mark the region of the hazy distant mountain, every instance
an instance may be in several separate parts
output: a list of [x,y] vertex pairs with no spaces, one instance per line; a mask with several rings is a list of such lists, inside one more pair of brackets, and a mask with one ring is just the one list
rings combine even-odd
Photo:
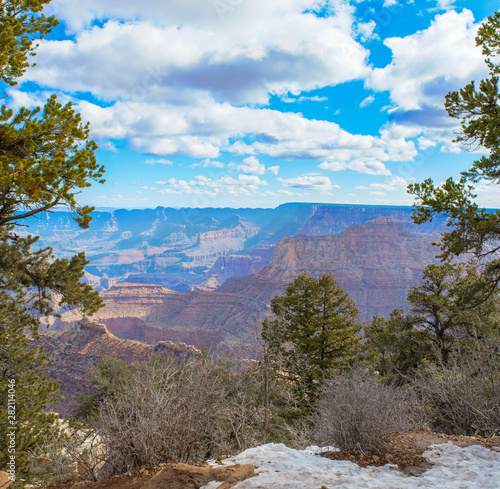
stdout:
[[[360,311],[359,319],[366,321],[376,314],[386,316],[396,307],[406,309],[406,291],[420,280],[423,268],[433,260],[437,250],[431,243],[437,238],[437,234],[411,231],[399,221],[383,216],[361,225],[351,225],[342,233],[323,236],[301,236],[283,238],[276,245],[268,266],[256,273],[227,279],[216,291],[197,290],[188,292],[172,291],[157,285],[119,284],[102,294],[107,305],[96,314],[96,319],[117,336],[151,342],[166,339],[185,342],[196,346],[224,344],[232,350],[251,343],[256,325],[269,313],[268,304],[273,296],[283,293],[288,283],[298,274],[305,271],[314,276],[327,272],[331,273],[354,301]],[[79,318],[72,313],[65,313],[55,326],[65,329],[74,324]]]
[[108,288],[118,282],[158,284],[177,291],[186,291],[194,286],[213,290],[229,278],[259,271],[268,264],[274,246],[284,237],[301,236],[320,236],[340,233],[352,225],[361,225],[380,216],[398,219],[409,229],[422,233],[437,233],[445,229],[442,220],[419,227],[412,223],[410,207],[336,205],[289,203],[273,209],[237,209],[225,208],[179,209],[159,207],[155,209],[97,211],[93,213],[93,220],[88,230],[81,230],[67,212],[57,212],[30,219],[26,231],[41,236],[40,245],[51,245],[59,257],[69,256],[80,251],[85,251],[90,263],[86,268],[86,280],[100,290]]

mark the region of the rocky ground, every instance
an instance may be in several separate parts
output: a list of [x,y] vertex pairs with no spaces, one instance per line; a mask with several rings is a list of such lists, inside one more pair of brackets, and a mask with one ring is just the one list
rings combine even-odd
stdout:
[[[233,483],[253,475],[253,469],[246,465],[233,465],[225,468],[226,472],[211,468],[206,464],[200,464],[196,466],[189,466],[182,464],[165,464],[154,468],[143,468],[135,473],[129,473],[98,482],[82,482],[68,481],[46,486],[46,489],[183,489],[196,489],[202,487],[211,481],[222,481],[220,489],[232,487]],[[432,445],[450,442],[459,447],[467,447],[473,445],[480,445],[489,449],[497,451],[500,444],[500,437],[487,438],[477,437],[452,436],[434,433],[430,431],[403,431],[392,434],[385,450],[368,453],[361,450],[345,451],[332,451],[322,452],[321,456],[335,460],[345,460],[356,462],[360,467],[377,466],[388,464],[396,465],[400,471],[409,476],[419,477],[433,466],[422,454]],[[232,479],[228,479],[231,475],[237,475]],[[287,474],[282,474],[284,480]]]

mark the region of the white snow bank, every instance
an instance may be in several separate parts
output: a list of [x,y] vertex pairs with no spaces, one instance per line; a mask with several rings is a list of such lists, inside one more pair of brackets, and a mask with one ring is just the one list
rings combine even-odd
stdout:
[[[400,472],[395,465],[361,468],[349,461],[334,461],[314,454],[309,450],[297,450],[291,449],[282,444],[269,444],[249,449],[234,457],[224,460],[224,465],[251,463],[258,467],[255,477],[239,483],[234,487],[238,489],[318,489],[325,485],[328,489],[355,489],[359,488],[400,489],[426,488],[455,489],[500,489],[500,453],[478,446],[462,448],[448,443],[434,446],[423,455],[435,465],[420,477],[409,477]],[[203,487],[207,489],[214,489],[221,483],[213,482]]]

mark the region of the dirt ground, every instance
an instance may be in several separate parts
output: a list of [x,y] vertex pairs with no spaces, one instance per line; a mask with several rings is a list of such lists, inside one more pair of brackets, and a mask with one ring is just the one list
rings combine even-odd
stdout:
[[[382,451],[366,452],[359,450],[332,452],[324,452],[320,455],[335,460],[350,460],[362,467],[383,465],[387,463],[396,464],[400,470],[408,475],[417,476],[422,474],[432,466],[422,455],[431,445],[450,441],[455,444],[462,447],[478,444],[490,448],[500,446],[500,437],[486,438],[476,437],[453,436],[434,433],[430,431],[423,430],[419,431],[404,431],[396,432],[391,435],[386,448]],[[174,464],[164,464],[158,467],[145,469],[141,472],[121,475],[99,482],[83,482],[67,481],[45,486],[45,489],[139,489],[152,477],[161,470],[173,470]]]
[[333,452],[324,452],[320,454],[333,460],[349,460],[355,462],[362,467],[383,465],[388,463],[397,465],[399,469],[408,475],[418,476],[433,466],[421,455],[433,444],[445,443],[450,441],[456,445],[462,447],[478,444],[490,448],[494,446],[500,446],[500,437],[487,438],[444,435],[425,430],[415,431],[409,430],[392,433],[384,450],[368,452],[360,450],[356,450]]

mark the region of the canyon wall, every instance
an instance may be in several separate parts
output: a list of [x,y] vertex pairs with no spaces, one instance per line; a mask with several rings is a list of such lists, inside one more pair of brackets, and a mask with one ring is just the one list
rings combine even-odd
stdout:
[[62,415],[69,414],[74,407],[77,397],[84,392],[92,391],[91,381],[88,374],[98,363],[103,356],[113,356],[128,364],[151,358],[155,355],[171,355],[179,361],[184,361],[192,357],[198,357],[202,353],[197,349],[182,343],[175,343],[171,341],[160,341],[150,345],[137,341],[121,339],[110,333],[106,326],[95,321],[81,320],[66,331],[52,331],[41,333],[39,339],[31,343],[35,346],[43,346],[45,350],[50,353],[51,365],[46,369],[49,379],[60,383],[64,397],[52,409]]
[[[251,343],[255,335],[255,328],[269,312],[269,303],[272,297],[283,292],[296,275],[304,271],[314,276],[327,272],[332,274],[355,302],[360,312],[358,320],[369,321],[373,315],[387,316],[395,307],[407,309],[406,298],[407,290],[419,282],[423,267],[435,260],[436,248],[430,244],[438,235],[411,231],[400,222],[393,219],[382,217],[362,225],[351,225],[343,233],[317,237],[284,237],[276,246],[268,266],[255,274],[230,278],[215,291],[196,290],[182,293],[155,286],[145,286],[137,284],[118,284],[103,294],[106,305],[95,317],[117,335],[146,340],[159,337],[193,344],[198,347],[222,344],[234,350]],[[64,329],[75,323],[77,318],[66,312],[56,326]],[[151,333],[158,329],[158,337]]]

